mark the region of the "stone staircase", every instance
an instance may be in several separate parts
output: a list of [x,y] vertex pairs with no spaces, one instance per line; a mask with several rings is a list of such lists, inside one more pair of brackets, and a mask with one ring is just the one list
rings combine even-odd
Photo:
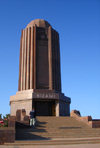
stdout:
[[73,138],[87,138],[100,137],[100,128],[96,129],[90,127],[86,124],[81,121],[77,121],[75,118],[71,117],[52,117],[48,116],[50,117],[37,117],[37,120],[35,128],[25,127],[17,128],[16,133],[16,140],[44,140],[59,139],[66,138],[64,139]]

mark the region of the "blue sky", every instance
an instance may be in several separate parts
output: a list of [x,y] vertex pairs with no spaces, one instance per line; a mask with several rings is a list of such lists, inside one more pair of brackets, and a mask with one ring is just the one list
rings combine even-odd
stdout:
[[71,97],[71,110],[75,109],[79,110],[83,116],[90,115],[94,118],[100,118],[100,0],[4,0],[0,2],[0,113],[6,114],[10,112],[10,108],[9,104],[10,96],[16,94],[18,87],[19,63],[19,55],[20,43],[21,29],[25,28],[28,23],[32,20],[39,18],[47,20],[52,26],[55,29],[59,32],[60,38],[61,65],[62,92],[64,92],[67,96]]

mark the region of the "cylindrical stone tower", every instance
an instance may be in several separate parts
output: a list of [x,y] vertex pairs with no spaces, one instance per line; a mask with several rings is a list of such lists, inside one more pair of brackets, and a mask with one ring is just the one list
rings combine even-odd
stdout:
[[22,31],[20,47],[20,56],[19,75],[19,86],[18,91],[26,90],[31,89],[45,89],[59,91],[60,93],[61,89],[61,85],[60,66],[60,59],[59,40],[59,34],[52,28],[48,22],[40,19],[36,19],[38,20],[34,20],[28,24],[26,28],[23,30]]
[[30,111],[34,106],[36,113],[36,115],[43,116],[57,116],[61,115],[65,116],[70,114],[70,98],[66,97],[61,91],[61,84],[60,63],[60,56],[59,39],[59,35],[57,31],[52,28],[50,24],[46,21],[41,19],[37,19],[30,22],[25,29],[22,30],[20,45],[20,52],[19,73],[19,78],[18,91],[15,96],[11,96],[10,100],[11,110],[11,115],[15,115],[17,110],[21,109],[25,109],[28,116]]

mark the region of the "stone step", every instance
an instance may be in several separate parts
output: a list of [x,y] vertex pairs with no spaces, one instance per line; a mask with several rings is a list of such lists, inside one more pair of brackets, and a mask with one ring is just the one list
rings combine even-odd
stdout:
[[20,141],[22,140],[18,141],[18,140],[14,142],[16,143],[5,143],[5,145],[10,146],[8,145],[13,146],[17,146],[21,145],[19,146],[30,145],[58,145],[73,144],[86,144],[93,143],[91,144],[96,143],[100,143],[100,138],[94,137],[92,138],[57,138],[44,140],[40,139],[36,140],[29,141],[31,140],[27,141]]
[[51,138],[55,138],[59,137],[59,138],[63,137],[67,138],[69,137],[73,138],[78,137],[76,138],[83,137],[100,137],[100,128],[96,129],[93,129],[86,124],[81,121],[78,121],[72,117],[37,117],[36,127],[34,128],[17,128],[16,133],[16,139],[22,139],[20,140],[28,139],[26,140],[33,139],[31,140],[40,138],[44,139]]

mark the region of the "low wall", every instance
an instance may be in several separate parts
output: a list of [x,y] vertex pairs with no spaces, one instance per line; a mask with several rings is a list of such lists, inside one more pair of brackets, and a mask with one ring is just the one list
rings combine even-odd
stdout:
[[92,120],[92,128],[100,128],[100,120]]
[[75,118],[80,121],[84,122],[92,128],[100,128],[100,120],[93,120],[91,116],[86,116],[82,117],[77,113],[80,111],[74,110],[71,112],[71,116]]
[[0,144],[5,144],[3,143],[8,142],[13,143],[15,140],[15,128],[13,127],[1,127],[0,130]]
[[8,127],[12,127],[15,128],[16,121],[16,117],[14,116],[10,116],[8,122]]

